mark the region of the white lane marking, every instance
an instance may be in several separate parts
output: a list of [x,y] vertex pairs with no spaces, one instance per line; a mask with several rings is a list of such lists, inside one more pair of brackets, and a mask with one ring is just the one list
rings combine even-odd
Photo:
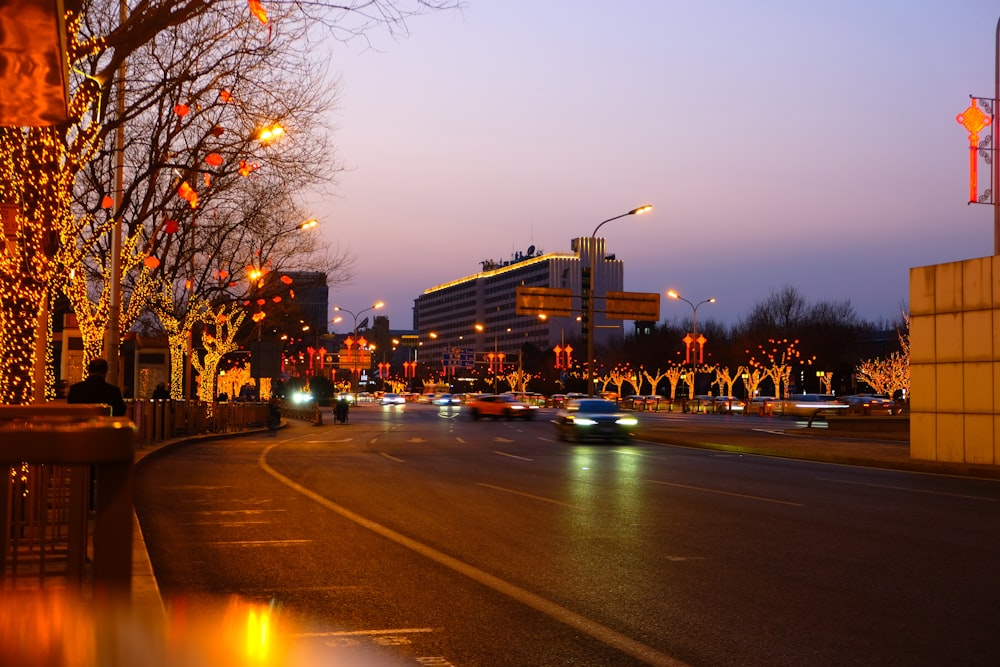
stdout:
[[429,633],[440,631],[436,628],[404,628],[402,629],[362,630],[350,631],[340,631],[305,633],[295,633],[287,636],[296,637],[336,637],[359,636],[372,636],[406,634]]
[[386,458],[399,463],[403,463],[405,461],[404,460],[393,456],[385,452],[378,452],[380,456],[382,456]]
[[520,491],[516,490],[484,483],[478,483],[479,486],[511,494],[529,498],[578,510],[583,510],[585,508],[560,501]]
[[676,483],[667,482],[656,480],[649,480],[651,483],[680,488],[736,497],[753,500],[799,507],[804,507],[804,504],[785,500],[726,491],[721,490]]
[[520,456],[504,452],[498,450],[494,450],[493,453],[511,458],[517,459],[525,461],[534,461],[534,459]]
[[506,443],[510,443],[515,442],[515,440],[503,438],[504,437],[494,437],[493,440],[495,442]]
[[991,497],[967,495],[940,491],[936,491],[897,486],[876,484],[826,478],[817,478],[818,480],[827,482],[893,490],[932,495],[936,495],[956,498],[994,502],[1000,502],[1000,499]]
[[456,437],[456,441],[461,444],[466,444],[466,442],[463,438],[459,437]]
[[424,439],[419,437],[414,437],[409,439],[405,442],[413,443],[417,443],[417,444],[426,442],[428,441]]
[[651,665],[662,667],[688,667],[686,663],[660,652],[653,648],[572,611],[536,594],[517,586],[364,517],[310,490],[278,472],[266,462],[267,454],[280,443],[272,443],[259,455],[258,462],[262,469],[279,481],[330,510],[365,528],[504,595],[571,627],[587,634],[607,645]]

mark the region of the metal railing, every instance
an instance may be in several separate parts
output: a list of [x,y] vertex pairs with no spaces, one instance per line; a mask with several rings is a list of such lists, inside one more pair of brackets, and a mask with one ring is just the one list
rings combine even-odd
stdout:
[[108,406],[46,404],[22,406],[0,406],[0,467],[9,472],[0,497],[0,586],[4,589],[36,588],[60,582],[83,593],[127,592],[131,585],[133,474],[135,428],[128,419],[110,417]]

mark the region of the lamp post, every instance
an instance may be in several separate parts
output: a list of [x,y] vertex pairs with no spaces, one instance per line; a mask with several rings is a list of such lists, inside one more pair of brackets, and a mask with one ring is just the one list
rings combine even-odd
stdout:
[[588,250],[588,262],[582,273],[581,287],[582,289],[584,317],[583,324],[586,328],[587,344],[587,358],[588,370],[587,375],[588,397],[593,397],[594,391],[595,366],[594,361],[594,323],[593,282],[596,261],[595,254],[596,236],[599,229],[607,223],[627,216],[645,213],[652,209],[652,205],[645,205],[607,219],[598,224],[591,235]]
[[[334,306],[333,310],[346,313],[352,316],[353,320],[353,337],[352,344],[356,343],[358,339],[358,320],[361,315],[369,311],[384,307],[384,302],[378,301],[370,306],[355,312],[338,306]],[[350,362],[353,382],[353,376],[356,370],[358,376],[358,384],[360,379],[360,372],[361,368],[360,363],[360,349],[359,347],[357,359],[352,357]],[[357,390],[357,384],[353,388]],[[349,354],[351,345],[349,345]]]
[[695,387],[695,380],[697,363],[690,354],[690,348],[693,343],[697,343],[699,347],[699,362],[703,360],[703,350],[704,342],[708,342],[703,338],[699,339],[697,327],[697,311],[698,307],[706,303],[715,303],[716,299],[714,297],[700,301],[696,304],[685,298],[673,290],[669,290],[666,295],[672,299],[684,301],[692,307],[692,324],[693,332],[689,338],[686,334],[684,341],[686,344],[687,354],[691,361],[692,367],[692,381],[690,385],[693,398]]

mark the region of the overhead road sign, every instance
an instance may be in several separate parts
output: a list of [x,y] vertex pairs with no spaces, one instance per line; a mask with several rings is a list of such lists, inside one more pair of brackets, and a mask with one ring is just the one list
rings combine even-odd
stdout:
[[569,317],[574,315],[572,304],[573,295],[569,288],[553,288],[516,286],[516,315],[546,315],[550,317]]
[[608,291],[606,297],[606,318],[611,319],[649,321],[658,321],[660,317],[660,293],[643,293]]

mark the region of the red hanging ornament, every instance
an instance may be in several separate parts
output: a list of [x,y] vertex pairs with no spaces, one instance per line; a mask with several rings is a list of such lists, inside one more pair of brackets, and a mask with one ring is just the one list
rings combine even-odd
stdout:
[[271,300],[275,303],[280,303],[282,299],[281,296],[274,296]]
[[205,160],[206,163],[212,166],[220,166],[224,161],[221,155],[213,152],[206,155]]
[[164,222],[164,231],[169,234],[172,234],[177,232],[179,228],[178,221],[170,219]]
[[267,13],[260,0],[248,0],[248,3],[251,14],[261,22],[261,23],[266,25],[268,21]]
[[114,205],[114,200],[110,196],[106,195],[102,199],[101,206],[105,209],[111,209]]
[[287,275],[283,275],[280,279],[282,283],[288,285],[293,283],[293,279]]
[[198,204],[198,193],[185,182],[187,181],[182,181],[178,189],[178,193],[180,197],[188,202],[192,209],[197,208]]
[[157,257],[151,256],[147,256],[143,261],[145,266],[150,270],[153,270],[159,266],[160,262]]
[[239,171],[240,175],[246,177],[252,172],[259,168],[256,163],[249,163],[244,160],[240,161]]
[[176,114],[181,117],[186,116],[190,109],[187,105],[182,104],[176,104],[173,109]]

